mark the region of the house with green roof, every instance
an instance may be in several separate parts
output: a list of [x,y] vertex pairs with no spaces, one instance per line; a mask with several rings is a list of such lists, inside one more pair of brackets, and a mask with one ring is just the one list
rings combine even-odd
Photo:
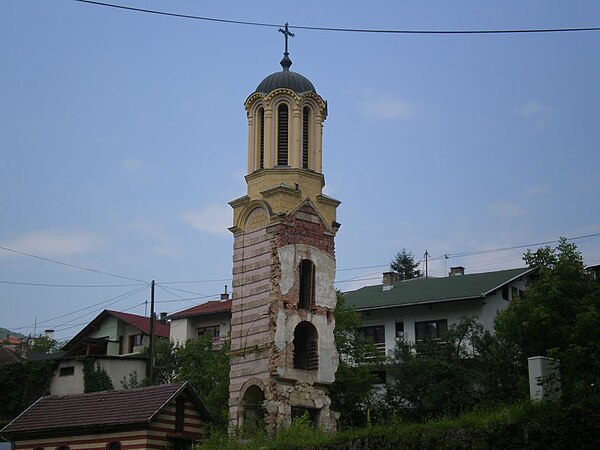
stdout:
[[512,298],[522,295],[529,283],[532,269],[523,268],[471,274],[465,274],[464,267],[453,267],[448,277],[438,278],[421,278],[402,281],[397,280],[393,272],[383,273],[383,284],[365,287],[343,294],[348,305],[352,306],[362,317],[361,333],[372,340],[381,351],[388,355],[394,348],[397,337],[414,342],[428,338],[441,339],[448,327],[458,322],[463,316],[476,316],[485,329],[492,331],[494,319],[500,310],[504,309]]

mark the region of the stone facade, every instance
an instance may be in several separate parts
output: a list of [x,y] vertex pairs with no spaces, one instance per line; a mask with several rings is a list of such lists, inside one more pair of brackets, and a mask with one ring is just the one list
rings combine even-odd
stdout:
[[[294,414],[306,411],[322,429],[335,430],[335,418],[330,409],[327,386],[335,380],[338,358],[333,335],[335,324],[333,315],[336,299],[333,283],[335,274],[334,235],[325,225],[310,202],[305,202],[285,220],[280,220],[263,228],[237,233],[234,239],[234,291],[232,313],[230,400],[230,420],[232,427],[244,426],[248,407],[252,410],[258,407],[254,399],[245,398],[245,391],[254,386],[260,387],[264,400],[265,421],[269,430],[273,430],[280,424],[289,424]],[[316,330],[317,360],[315,369],[298,368],[297,358],[298,328],[301,323],[310,323]],[[314,300],[308,309],[299,307],[300,287],[300,265],[303,260],[310,260],[314,265]]]
[[[325,430],[334,431],[336,427],[336,414],[331,411],[328,387],[335,379],[338,361],[334,338],[336,294],[333,285],[335,274],[334,238],[339,226],[336,220],[336,209],[340,202],[322,194],[324,178],[321,172],[322,123],[327,113],[326,102],[314,91],[296,92],[292,83],[288,86],[278,86],[269,92],[255,92],[245,101],[249,128],[247,194],[231,202],[235,224],[230,228],[234,236],[230,388],[229,410],[231,430],[243,427],[250,429],[263,419],[269,433],[290,423],[293,417],[307,413],[316,425]],[[291,79],[308,81],[299,75],[288,71]]]

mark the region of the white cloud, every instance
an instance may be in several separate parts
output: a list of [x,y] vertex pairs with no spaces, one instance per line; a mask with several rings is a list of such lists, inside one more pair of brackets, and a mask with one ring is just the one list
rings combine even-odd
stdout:
[[232,211],[230,207],[226,205],[216,204],[207,205],[201,209],[193,211],[184,212],[181,216],[186,223],[199,230],[215,234],[229,234],[228,229],[232,224]]
[[538,130],[544,128],[549,118],[555,114],[557,110],[556,108],[544,104],[536,100],[529,100],[520,105],[517,109],[517,113],[522,116],[530,118],[534,121],[533,125],[534,129]]
[[96,250],[103,245],[104,239],[98,235],[86,232],[37,231],[29,233],[19,236],[11,241],[7,242],[4,246],[18,251],[47,257],[68,256],[88,253]]
[[362,106],[364,111],[369,117],[377,119],[405,119],[415,114],[417,109],[414,103],[401,99],[395,97],[391,95],[375,95],[371,93],[366,93]]

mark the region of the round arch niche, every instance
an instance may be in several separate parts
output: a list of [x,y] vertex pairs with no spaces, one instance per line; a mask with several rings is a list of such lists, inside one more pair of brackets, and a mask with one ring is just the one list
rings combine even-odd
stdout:
[[319,363],[318,352],[318,334],[317,330],[313,324],[307,321],[303,321],[298,324],[294,330],[294,351],[293,360],[294,368],[301,370],[314,371],[318,370]]
[[242,419],[241,425],[243,426],[246,432],[254,432],[264,426],[264,406],[265,396],[263,390],[257,385],[250,385],[245,391],[241,401]]

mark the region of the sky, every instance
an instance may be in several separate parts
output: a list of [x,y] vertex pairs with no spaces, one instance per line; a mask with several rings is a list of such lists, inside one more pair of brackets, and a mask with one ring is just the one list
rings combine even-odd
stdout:
[[[600,1],[323,1],[284,2],[278,1],[106,0],[114,4],[197,16],[274,24],[289,23],[295,37],[290,39],[291,69],[309,78],[329,105],[322,144],[326,194],[342,200],[338,214],[336,287],[344,291],[379,282],[395,253],[405,247],[420,261],[427,250],[429,276],[445,276],[451,266],[463,265],[468,273],[523,267],[522,252],[565,235],[578,245],[586,264],[600,264],[600,32],[466,35],[355,33],[302,30],[293,25],[366,29],[459,30],[600,27]],[[156,280],[156,311],[171,313],[215,298],[231,283],[232,241],[230,201],[246,194],[247,123],[243,103],[265,76],[280,70],[284,39],[275,27],[244,26],[122,10],[68,0],[4,0],[0,12],[0,326],[29,335],[53,328],[59,341],[70,338],[105,308],[147,314],[151,280]]]

